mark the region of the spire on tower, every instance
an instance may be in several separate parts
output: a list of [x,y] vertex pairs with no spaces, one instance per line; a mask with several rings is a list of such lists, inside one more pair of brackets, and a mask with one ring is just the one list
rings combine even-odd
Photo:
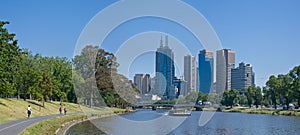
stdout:
[[168,35],[166,35],[165,38],[165,45],[168,46]]
[[162,40],[163,37],[161,35],[160,46],[161,47],[163,47],[163,38]]

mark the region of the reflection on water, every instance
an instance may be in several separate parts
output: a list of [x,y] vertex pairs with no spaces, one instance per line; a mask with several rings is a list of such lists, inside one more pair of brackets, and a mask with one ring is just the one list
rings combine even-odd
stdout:
[[66,134],[69,135],[98,135],[105,134],[102,131],[97,128],[94,124],[89,121],[86,121],[79,123],[73,126],[68,130]]
[[[209,122],[204,126],[199,127],[198,122],[201,112],[192,112],[192,116],[186,117],[166,116],[166,111],[162,110],[155,111],[147,110],[139,110],[138,112],[121,116],[122,117],[110,117],[97,119],[77,124],[70,128],[67,132],[68,135],[73,135],[92,134],[96,135],[105,134],[98,129],[110,134],[140,134],[144,135],[149,134],[159,134],[182,135],[200,135],[204,134],[215,135],[221,135],[234,134],[238,135],[243,134],[291,134],[296,134],[300,133],[300,118],[296,117],[280,116],[253,114],[231,113],[225,113],[217,112]],[[178,124],[175,128],[171,125],[175,125]]]

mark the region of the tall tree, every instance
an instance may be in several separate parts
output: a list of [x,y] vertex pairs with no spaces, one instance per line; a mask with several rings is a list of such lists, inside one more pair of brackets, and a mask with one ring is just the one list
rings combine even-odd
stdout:
[[[10,23],[6,22],[0,21],[0,93],[2,97],[6,97],[9,95],[13,95],[15,90],[15,82],[16,84],[15,76],[18,66],[18,58],[20,54],[20,50],[17,44],[17,40],[14,39],[15,35],[8,32],[8,30],[3,26]],[[11,89],[6,89],[7,87],[11,87]]]
[[300,106],[300,65],[295,67],[291,70],[290,69],[289,76],[291,79],[292,85],[291,83],[291,88],[293,92],[292,95],[294,95],[294,98],[296,98],[298,103],[298,106]]
[[266,91],[268,95],[270,95],[273,106],[274,104],[275,109],[277,109],[277,101],[276,101],[279,96],[279,82],[277,78],[273,75],[272,75],[266,83]]
[[289,76],[287,75],[280,74],[279,76],[278,74],[278,90],[280,94],[281,98],[283,98],[285,102],[284,102],[287,107],[288,110],[289,108],[290,99],[292,95],[292,90],[291,88],[292,82],[291,78],[287,77]]
[[234,104],[238,103],[239,99],[239,92],[237,90],[233,89],[231,90],[226,90],[224,91],[221,103],[224,105],[229,106],[232,108]]
[[246,95],[249,108],[251,108],[252,107],[253,99],[255,95],[255,90],[257,89],[253,86],[250,86],[246,88]]
[[48,100],[48,97],[49,99],[52,95],[52,81],[48,73],[46,72],[44,72],[42,76],[42,78],[40,78],[39,83],[39,87],[41,88],[42,92],[41,92],[43,96],[43,105],[44,107],[44,102]]
[[[28,94],[31,95],[31,91],[29,91],[30,87],[34,86],[35,82],[36,84],[38,80],[38,76],[41,75],[38,68],[39,67],[38,62],[39,57],[40,59],[40,55],[36,54],[38,55],[33,56],[31,52],[26,49],[23,49],[21,52],[20,58],[18,72],[16,72],[16,76],[18,93],[17,93],[19,98],[19,94],[22,94],[23,99],[25,100],[28,98]],[[31,97],[30,95],[29,97]]]
[[83,93],[88,95],[80,95],[82,96],[86,99],[84,100],[89,100],[89,106],[92,107],[93,103],[93,98],[95,98],[95,88],[93,83],[95,83],[95,65],[96,61],[97,53],[99,49],[97,46],[93,46],[89,45],[84,48],[83,48],[81,53],[80,55],[76,55],[74,59],[73,58],[73,63],[75,70],[77,70],[84,79],[85,81],[84,90],[87,92]]
[[262,102],[262,91],[260,87],[258,85],[255,89],[253,99],[254,99],[254,103],[256,107],[257,109],[259,104],[260,106]]

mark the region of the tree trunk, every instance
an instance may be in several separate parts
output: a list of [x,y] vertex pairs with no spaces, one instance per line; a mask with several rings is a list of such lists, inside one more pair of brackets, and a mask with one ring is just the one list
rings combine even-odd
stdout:
[[289,110],[289,100],[287,96],[286,98],[286,102],[287,110]]
[[44,103],[45,103],[44,99],[42,99],[43,108],[44,107],[45,107]]
[[26,94],[24,92],[23,96],[23,100],[26,101]]
[[300,97],[299,95],[298,101],[298,105],[297,105],[299,108],[300,104]]
[[90,98],[90,108],[92,108],[93,100],[93,93],[91,91]]

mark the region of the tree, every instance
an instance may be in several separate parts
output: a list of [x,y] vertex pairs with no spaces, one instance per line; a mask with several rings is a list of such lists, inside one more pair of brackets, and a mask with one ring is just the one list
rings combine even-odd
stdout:
[[290,70],[289,74],[288,74],[291,79],[292,85],[291,83],[292,94],[292,96],[293,94],[295,99],[296,97],[298,104],[299,107],[300,105],[300,65],[295,67],[291,70]]
[[267,95],[270,95],[273,106],[274,104],[275,109],[277,109],[277,104],[276,100],[279,96],[279,83],[277,78],[276,78],[273,74],[266,83],[266,91]]
[[255,88],[254,95],[253,100],[254,98],[254,103],[257,109],[259,104],[260,106],[262,102],[262,92],[260,87],[259,86]]
[[[40,55],[36,54],[38,55],[33,56],[31,52],[26,49],[22,49],[21,54],[19,58],[19,66],[18,70],[15,75],[16,81],[17,79],[16,87],[18,90],[18,98],[21,93],[24,101],[28,98],[28,94],[30,95],[32,94],[30,90],[29,92],[30,87],[34,86],[37,82],[38,80],[38,76],[42,75],[41,74],[38,68],[39,67],[38,62],[39,57],[40,59]],[[31,96],[30,97],[31,99]]]
[[288,75],[284,75],[280,74],[279,76],[278,74],[278,90],[280,94],[281,98],[283,98],[285,101],[285,103],[287,107],[287,109],[289,109],[289,105],[291,96],[292,94],[292,90],[291,88],[292,82],[291,78],[288,77]]
[[[82,49],[81,54],[76,56],[73,60],[74,68],[80,75],[84,80],[85,82],[91,85],[86,85],[85,92],[81,92],[86,95],[81,95],[85,98],[89,98],[89,104],[102,104],[102,99],[109,106],[119,106],[123,107],[127,106],[136,101],[135,95],[137,95],[138,91],[128,79],[124,76],[117,73],[118,64],[116,61],[116,57],[111,53],[99,48],[96,46],[89,45]],[[97,91],[95,88],[87,87],[88,86],[95,86],[90,84],[95,82],[88,79],[94,77],[95,77],[97,87]]]
[[251,108],[252,107],[253,99],[255,95],[256,88],[254,86],[250,86],[246,88],[246,95],[249,108]]
[[237,90],[233,89],[231,90],[225,90],[223,93],[222,102],[221,100],[222,105],[230,106],[232,108],[234,104],[238,103],[239,99],[239,92]]
[[52,96],[52,81],[48,73],[46,72],[44,72],[42,77],[41,78],[40,80],[39,78],[39,87],[41,88],[42,92],[41,91],[43,98],[42,96],[43,100],[43,105],[44,107],[44,102],[47,101],[48,98]]
[[[17,40],[14,39],[15,35],[8,32],[8,30],[3,26],[10,23],[6,22],[0,21],[0,93],[2,97],[6,97],[14,95],[15,87],[16,80],[15,79],[15,74],[18,69],[18,58],[20,54],[20,50],[18,46],[17,45]],[[13,87],[8,89],[7,88],[7,87]]]

